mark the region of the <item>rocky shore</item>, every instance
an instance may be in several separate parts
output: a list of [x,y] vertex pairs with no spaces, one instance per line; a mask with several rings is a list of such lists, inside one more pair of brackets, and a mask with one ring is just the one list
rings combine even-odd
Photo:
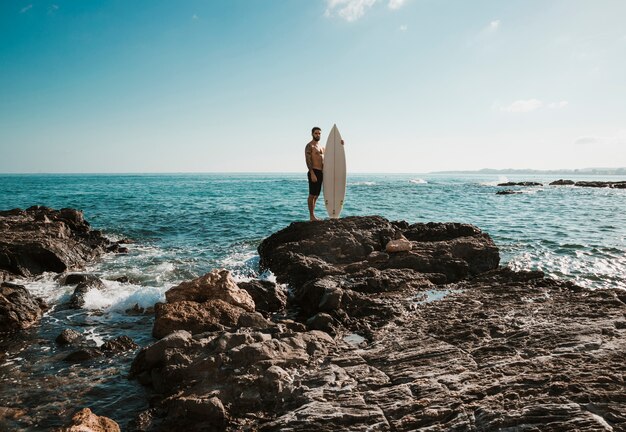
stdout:
[[[228,271],[218,269],[169,289],[164,303],[155,304],[152,334],[157,341],[142,348],[128,367],[129,377],[147,388],[150,406],[122,430],[151,431],[187,430],[192,431],[250,430],[275,431],[545,430],[612,431],[626,430],[626,291],[617,289],[591,290],[546,277],[540,272],[517,272],[500,266],[499,250],[488,234],[473,226],[459,223],[412,224],[372,216],[310,222],[295,222],[262,241],[258,248],[261,270],[271,270],[276,279],[236,282]],[[91,229],[78,210],[35,208],[0,212],[0,266],[6,279],[32,277],[44,271],[62,272],[64,282],[78,285],[68,307],[81,307],[80,294],[99,282],[90,275],[67,275],[106,252],[124,252],[124,248]],[[46,306],[24,287],[4,280],[0,294],[0,332],[16,334],[36,325]],[[79,333],[67,330],[56,341],[78,348],[64,360],[71,363],[138,349],[133,341],[122,336],[97,347],[85,346]],[[115,422],[78,406],[65,430],[121,430]],[[0,420],[26,414],[18,407],[0,407]]]
[[[292,224],[264,240],[259,247],[262,268],[272,270],[278,284],[261,280],[238,286],[226,271],[218,270],[169,290],[166,303],[156,305],[153,334],[160,340],[138,352],[129,374],[153,391],[150,409],[138,415],[132,427],[136,430],[234,430],[295,431],[373,430],[390,431],[429,430],[626,430],[625,364],[626,340],[626,293],[621,289],[589,291],[568,282],[549,279],[539,272],[516,272],[499,266],[499,251],[489,236],[473,226],[454,223],[407,224],[373,216]],[[290,286],[287,303],[284,288]]]
[[[550,186],[574,186],[581,187],[604,188],[626,189],[626,181],[618,181],[614,182],[608,181],[577,181],[560,179],[549,183]],[[496,186],[504,187],[513,186],[543,186],[543,183],[525,181],[527,182],[510,182],[500,183]]]

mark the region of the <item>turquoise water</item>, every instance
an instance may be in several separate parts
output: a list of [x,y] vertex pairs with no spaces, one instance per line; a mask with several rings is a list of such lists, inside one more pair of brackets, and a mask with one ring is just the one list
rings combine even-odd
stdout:
[[[90,291],[84,311],[68,311],[63,307],[74,287],[60,287],[50,274],[24,284],[55,307],[46,314],[41,326],[29,332],[26,338],[0,338],[0,406],[35,408],[25,418],[0,425],[0,429],[47,430],[62,423],[62,414],[80,406],[89,406],[99,414],[114,418],[124,428],[134,412],[147,407],[145,389],[125,378],[133,354],[74,365],[61,362],[68,350],[56,346],[53,339],[67,326],[87,334],[95,344],[125,333],[142,345],[150,343],[152,316],[130,316],[124,311],[136,304],[145,308],[162,299],[164,291],[176,284],[219,267],[231,269],[239,280],[258,276],[272,279],[272,275],[258,275],[256,247],[263,238],[297,220],[308,219],[306,174],[172,174],[168,175],[0,175],[0,209],[43,205],[55,208],[70,207],[81,209],[92,226],[117,239],[130,239],[128,255],[110,255],[86,269],[102,277],[106,289]],[[490,234],[501,250],[502,264],[517,269],[533,269],[595,289],[613,287],[626,288],[626,190],[548,186],[557,176],[403,175],[349,175],[344,216],[379,214],[391,220],[405,220],[409,222],[452,221],[474,224]],[[522,194],[498,196],[496,183],[507,181],[542,181],[546,186],[514,188]],[[574,180],[626,181],[623,177],[570,176]],[[119,276],[129,276],[131,283],[114,282]],[[326,214],[320,199],[317,210],[318,216]]]

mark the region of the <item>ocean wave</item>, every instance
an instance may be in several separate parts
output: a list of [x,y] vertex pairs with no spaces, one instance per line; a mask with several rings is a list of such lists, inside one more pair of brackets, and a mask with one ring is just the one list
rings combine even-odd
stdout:
[[505,176],[499,176],[497,180],[485,182],[480,182],[479,184],[482,186],[497,186],[498,184],[505,183],[509,182],[509,179]]
[[416,179],[413,179],[409,180],[409,183],[416,184],[425,184],[429,183],[425,180],[420,178]]
[[359,181],[361,182],[348,183],[348,186],[372,186],[376,185],[376,182],[370,181]]

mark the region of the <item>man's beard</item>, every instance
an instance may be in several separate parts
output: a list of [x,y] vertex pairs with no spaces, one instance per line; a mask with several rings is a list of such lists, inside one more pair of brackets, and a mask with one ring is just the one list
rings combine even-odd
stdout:
[[321,137],[313,137],[314,141],[319,142],[320,138]]

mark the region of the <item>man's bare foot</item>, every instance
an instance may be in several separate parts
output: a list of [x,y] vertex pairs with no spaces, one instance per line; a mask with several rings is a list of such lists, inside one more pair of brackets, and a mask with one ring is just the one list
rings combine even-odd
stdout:
[[314,216],[311,216],[310,219],[310,221],[319,221],[320,219]]

